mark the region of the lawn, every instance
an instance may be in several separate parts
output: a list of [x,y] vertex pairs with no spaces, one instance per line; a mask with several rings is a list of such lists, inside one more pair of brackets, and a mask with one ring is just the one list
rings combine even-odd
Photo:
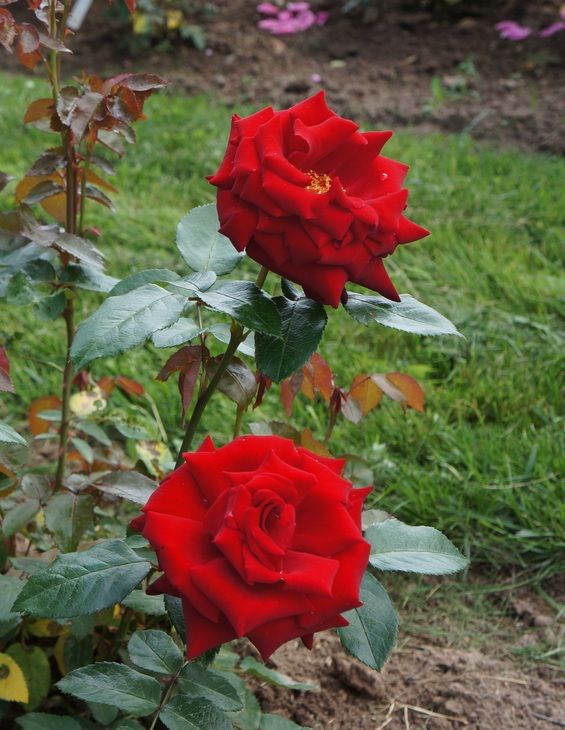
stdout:
[[[453,321],[466,338],[420,338],[379,327],[355,326],[344,311],[332,312],[320,349],[345,387],[356,373],[398,370],[416,375],[426,390],[426,413],[406,412],[388,401],[358,426],[343,422],[335,431],[333,452],[364,454],[374,471],[374,504],[408,522],[432,524],[445,532],[477,562],[499,567],[534,568],[539,579],[563,568],[565,496],[560,476],[563,469],[563,418],[559,410],[563,339],[559,329],[562,241],[564,207],[560,199],[565,161],[545,155],[527,155],[486,148],[465,137],[400,133],[387,145],[386,154],[411,164],[409,214],[434,233],[430,238],[398,251],[387,266],[397,287],[439,310]],[[90,210],[92,222],[104,232],[100,244],[108,258],[107,273],[120,277],[139,269],[162,266],[184,271],[174,245],[176,223],[192,206],[214,200],[214,190],[203,177],[214,170],[223,153],[231,111],[205,97],[187,98],[168,93],[152,99],[147,106],[148,120],[138,126],[138,143],[119,164],[115,216],[104,209]],[[1,336],[10,351],[17,395],[2,395],[0,417],[20,427],[29,400],[58,390],[58,371],[50,363],[61,361],[64,329],[37,322],[29,310],[0,304]],[[20,177],[47,143],[43,134],[20,124],[26,102],[47,92],[37,80],[0,74],[0,170]],[[181,436],[175,383],[160,383],[153,379],[170,351],[150,347],[93,365],[94,374],[121,373],[141,380],[155,399],[171,438]],[[231,421],[233,405],[218,395],[203,424],[221,441],[230,438],[225,423]],[[293,421],[321,437],[325,429],[324,406],[297,400]],[[249,422],[274,415],[277,407],[277,388],[271,389],[265,408],[246,417]],[[83,316],[95,306],[95,296],[85,298]],[[10,206],[10,193],[2,194],[0,207]]]

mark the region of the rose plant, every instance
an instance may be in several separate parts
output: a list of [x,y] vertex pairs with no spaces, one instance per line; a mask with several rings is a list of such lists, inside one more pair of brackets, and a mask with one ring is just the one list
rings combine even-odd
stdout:
[[[176,244],[181,260],[177,270],[146,269],[119,281],[102,272],[103,256],[93,242],[99,231],[86,223],[87,201],[109,206],[110,185],[100,174],[113,169],[98,147],[121,152],[121,141],[134,139],[130,123],[141,118],[146,97],[166,82],[154,75],[121,74],[106,81],[92,74],[64,86],[59,66],[67,38],[66,21],[72,2],[31,3],[43,31],[17,23],[6,7],[0,10],[2,44],[29,66],[45,61],[53,95],[30,104],[25,119],[59,135],[58,144],[41,155],[15,190],[17,208],[2,215],[0,281],[10,306],[33,306],[45,320],[63,320],[68,344],[60,397],[50,394],[29,405],[31,444],[56,441],[47,465],[39,469],[24,462],[27,438],[0,422],[0,508],[3,514],[0,589],[0,719],[24,728],[99,726],[115,728],[267,728],[296,726],[263,714],[244,681],[247,673],[303,691],[312,688],[266,668],[240,640],[247,636],[265,661],[283,643],[297,638],[312,649],[316,632],[336,627],[345,648],[370,667],[379,670],[395,645],[397,616],[376,574],[387,569],[447,575],[468,563],[447,538],[432,528],[407,526],[384,512],[363,508],[372,488],[350,467],[358,457],[339,458],[331,439],[338,416],[357,423],[377,407],[383,395],[417,411],[424,408],[423,391],[404,373],[359,373],[346,390],[317,351],[333,308],[343,306],[354,324],[386,326],[421,335],[458,335],[453,323],[409,295],[398,295],[382,264],[397,246],[428,234],[404,216],[406,167],[379,154],[390,133],[360,132],[356,124],[331,112],[321,93],[279,113],[269,108],[233,121],[225,158],[210,181],[217,189],[217,203],[194,208],[178,224]],[[97,378],[87,369],[94,360],[124,353],[150,341],[154,348],[173,348],[157,376],[161,380],[178,377],[182,430],[170,439],[163,427],[157,406],[139,382],[120,375]],[[248,409],[259,409],[267,390],[278,386],[287,418],[297,393],[326,402],[329,422],[323,435],[276,420],[246,421]],[[207,408],[220,395],[234,402],[233,441],[216,446],[205,426]],[[75,303],[82,287],[106,295],[101,305],[75,328]],[[0,390],[13,393],[8,346],[0,348]],[[377,295],[346,289],[348,280],[375,291]],[[122,400],[121,410],[110,407],[113,398]],[[251,281],[252,260],[261,265]]]

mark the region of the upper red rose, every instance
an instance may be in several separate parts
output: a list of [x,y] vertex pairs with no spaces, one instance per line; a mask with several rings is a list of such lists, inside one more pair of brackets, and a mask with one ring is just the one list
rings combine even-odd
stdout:
[[309,297],[337,308],[346,282],[350,280],[398,301],[399,297],[384,267],[382,258],[393,252],[397,245],[418,240],[429,232],[403,216],[409,192],[402,185],[408,166],[378,154],[392,132],[361,132],[354,122],[336,115],[327,106],[322,92],[287,110],[275,112],[270,106],[244,119],[234,115],[225,157],[217,173],[208,180],[218,188],[217,205],[222,233],[228,237],[236,248],[276,273],[302,285]]
[[197,452],[185,454],[186,463],[166,478],[144,506],[142,515],[131,524],[151,542],[164,574],[151,587],[151,592],[162,592],[181,597],[187,629],[187,654],[190,659],[215,646],[246,634],[265,659],[284,642],[298,637],[311,648],[315,631],[348,624],[340,613],[359,606],[360,584],[369,557],[369,546],[361,535],[361,515],[363,500],[370,489],[353,489],[351,483],[340,476],[345,461],[318,456],[284,438],[273,436],[242,436],[217,450],[208,438]]

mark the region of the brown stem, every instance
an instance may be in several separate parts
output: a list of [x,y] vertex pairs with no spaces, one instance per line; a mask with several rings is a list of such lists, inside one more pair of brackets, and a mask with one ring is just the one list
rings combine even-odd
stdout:
[[74,336],[74,299],[71,293],[71,297],[68,301],[62,316],[65,320],[67,344],[65,365],[63,373],[62,392],[61,423],[59,434],[59,448],[56,474],[54,485],[55,491],[61,488],[63,481],[65,469],[70,417],[70,400],[73,370],[70,352]]
[[330,408],[330,415],[328,424],[327,428],[323,442],[324,446],[327,446],[329,442],[335,426],[337,421],[337,413]]

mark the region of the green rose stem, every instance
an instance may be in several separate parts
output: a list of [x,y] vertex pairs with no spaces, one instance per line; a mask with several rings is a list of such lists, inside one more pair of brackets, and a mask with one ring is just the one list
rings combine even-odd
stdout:
[[183,664],[176,673],[171,679],[168,684],[166,690],[154,715],[148,730],[154,730],[156,726],[160,713],[169,700],[176,683],[182,671],[189,662],[184,662]]
[[243,327],[232,320],[231,334],[229,343],[217,369],[205,390],[199,397],[187,426],[184,438],[176,461],[175,468],[178,468],[183,462],[182,454],[190,449],[198,425],[204,411],[238,347],[244,339],[244,331]]
[[243,407],[238,406],[236,410],[236,416],[234,424],[233,435],[233,439],[237,438],[240,434],[242,423],[242,419],[244,411]]
[[[187,426],[185,434],[176,461],[175,468],[178,468],[183,462],[182,454],[190,449],[198,425],[206,407],[239,346],[244,340],[248,333],[244,333],[244,328],[232,319],[231,334],[229,343],[217,369],[204,391],[200,394]],[[258,287],[262,288],[269,272],[266,267],[262,267],[255,282]],[[236,428],[237,426],[238,416],[236,416]]]

